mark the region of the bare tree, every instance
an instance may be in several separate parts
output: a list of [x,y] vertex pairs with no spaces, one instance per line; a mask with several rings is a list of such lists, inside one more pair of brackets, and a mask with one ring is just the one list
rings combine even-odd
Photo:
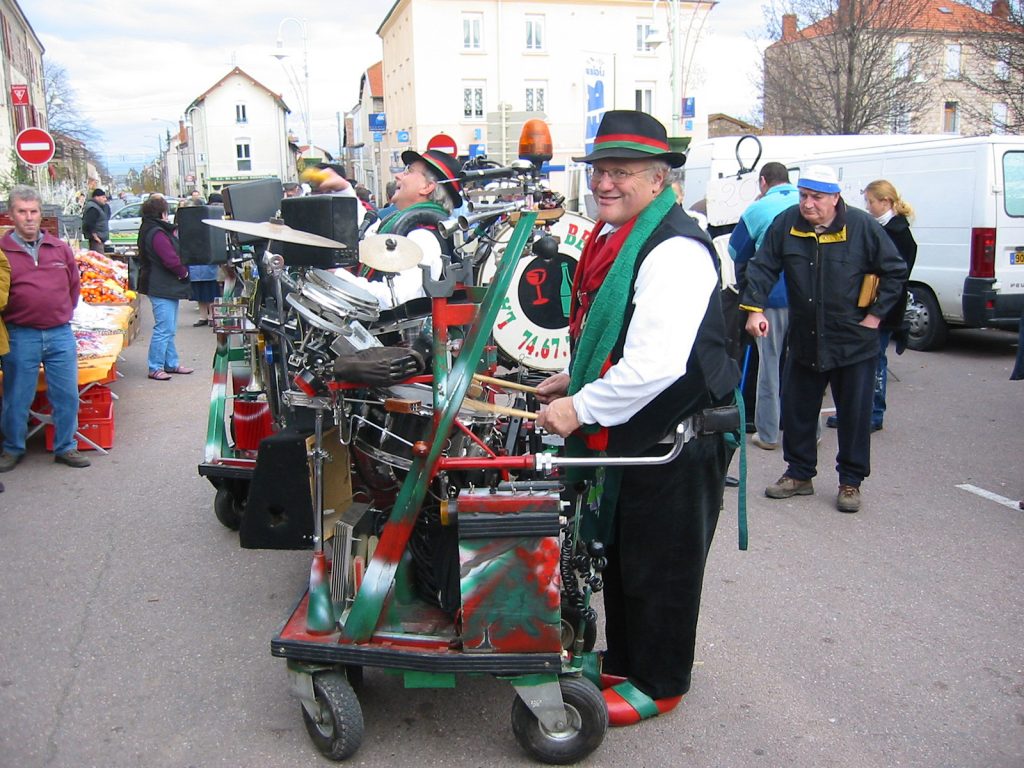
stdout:
[[845,134],[876,133],[909,130],[909,118],[929,101],[938,41],[917,37],[909,45],[905,37],[927,0],[775,0],[764,9],[769,36],[777,40],[765,53],[763,96],[766,131],[793,134]]
[[44,93],[48,128],[51,132],[72,138],[82,143],[87,157],[104,179],[109,176],[105,163],[95,149],[101,138],[101,134],[81,113],[78,106],[77,92],[70,83],[66,70],[60,64],[44,59],[43,66]]
[[70,83],[65,69],[57,63],[44,59],[43,69],[45,104],[49,130],[74,138],[87,146],[99,140],[100,134],[80,113],[75,89]]
[[965,41],[966,62],[961,79],[984,97],[977,101],[963,104],[964,113],[982,125],[991,125],[994,131],[1016,134],[1024,133],[1024,1],[1016,0],[963,0],[964,4],[988,15],[979,24],[978,32]]

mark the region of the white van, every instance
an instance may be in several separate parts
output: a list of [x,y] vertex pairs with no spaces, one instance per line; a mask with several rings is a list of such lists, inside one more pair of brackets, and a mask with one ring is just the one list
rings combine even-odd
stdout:
[[844,151],[856,148],[890,146],[897,143],[920,140],[921,136],[864,134],[860,135],[743,135],[710,138],[692,143],[687,149],[683,180],[684,208],[705,212],[713,234],[724,234],[734,227],[743,211],[759,194],[757,171],[767,162],[789,163],[812,153]]
[[942,347],[949,327],[997,327],[1015,329],[1024,307],[1024,136],[995,135],[961,138],[927,138],[894,146],[809,154],[787,164],[794,180],[802,166],[826,163],[838,172],[845,202],[863,208],[863,189],[874,179],[886,179],[893,183],[901,196],[915,209],[911,230],[918,245],[917,259],[908,285],[913,296],[910,347],[925,351]]

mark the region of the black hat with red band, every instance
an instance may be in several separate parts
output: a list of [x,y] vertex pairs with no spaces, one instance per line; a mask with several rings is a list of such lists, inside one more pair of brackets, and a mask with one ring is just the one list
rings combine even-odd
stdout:
[[630,110],[612,110],[605,113],[599,126],[593,145],[593,150],[586,156],[571,158],[576,162],[592,163],[597,160],[609,158],[618,159],[656,159],[666,162],[673,168],[677,168],[685,164],[685,157],[682,153],[670,151],[665,128],[660,122],[650,115],[643,112]]
[[450,154],[437,150],[430,149],[421,154],[411,150],[404,151],[401,156],[402,162],[408,165],[418,161],[423,162],[438,176],[438,183],[443,184],[445,190],[453,204],[454,209],[460,207],[463,203],[461,196],[461,184],[457,178],[461,171],[461,167],[457,159]]

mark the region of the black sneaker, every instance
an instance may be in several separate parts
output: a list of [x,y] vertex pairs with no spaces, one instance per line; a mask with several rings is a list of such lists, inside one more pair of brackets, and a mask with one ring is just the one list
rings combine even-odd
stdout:
[[0,473],[12,471],[23,458],[24,454],[2,452],[0,455]]
[[91,461],[84,456],[77,450],[71,450],[62,454],[56,454],[53,460],[57,463],[61,463],[74,468],[83,468],[91,466]]

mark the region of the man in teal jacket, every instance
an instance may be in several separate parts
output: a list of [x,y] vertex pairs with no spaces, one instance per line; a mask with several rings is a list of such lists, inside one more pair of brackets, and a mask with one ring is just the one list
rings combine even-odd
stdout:
[[[769,294],[764,312],[769,324],[768,335],[756,339],[759,359],[756,404],[754,423],[757,431],[752,440],[753,445],[766,450],[776,450],[779,444],[780,404],[780,363],[788,329],[788,304],[784,278],[780,277]],[[737,283],[741,296],[746,286],[746,265],[760,246],[769,227],[779,213],[797,204],[798,200],[797,188],[789,182],[788,170],[779,162],[769,162],[762,167],[759,174],[760,197],[745,210],[729,241],[729,252],[735,263]]]

